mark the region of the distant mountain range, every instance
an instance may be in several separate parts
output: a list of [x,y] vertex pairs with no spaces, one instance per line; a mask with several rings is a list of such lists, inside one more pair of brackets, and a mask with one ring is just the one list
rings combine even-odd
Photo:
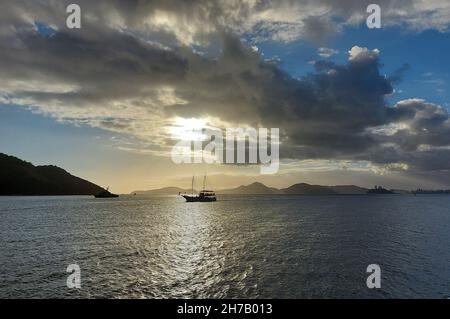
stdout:
[[105,189],[90,182],[70,174],[66,171],[56,166],[36,166],[15,157],[0,153],[0,195],[79,195],[94,195],[99,193]]
[[[349,195],[366,194],[368,189],[352,185],[330,186],[312,185],[304,183],[295,184],[287,188],[280,189],[267,186],[258,182],[257,182],[244,186],[240,186],[236,188],[220,190],[216,192],[217,194],[242,195],[271,195],[275,194],[296,195]],[[141,195],[172,195],[177,194],[180,192],[191,192],[191,190],[183,189],[176,187],[168,187],[146,191],[140,191],[132,192]]]
[[[45,166],[37,166],[12,156],[0,153],[0,196],[21,195],[95,195],[105,190],[93,183],[72,175],[63,169],[56,166],[49,165]],[[237,195],[272,195],[276,194],[285,195],[358,195],[362,194],[411,193],[407,191],[391,190],[388,191],[381,187],[376,187],[371,190],[353,185],[344,185],[330,186],[314,185],[303,183],[295,184],[289,187],[280,189],[267,186],[259,182],[255,182],[251,184],[230,189],[219,190],[215,191],[220,195],[222,194]],[[190,193],[192,189],[184,189],[177,187],[167,187],[158,189],[132,192],[132,194],[145,195],[174,195],[185,192]],[[412,193],[421,194],[450,193],[450,191],[428,191],[418,190]]]

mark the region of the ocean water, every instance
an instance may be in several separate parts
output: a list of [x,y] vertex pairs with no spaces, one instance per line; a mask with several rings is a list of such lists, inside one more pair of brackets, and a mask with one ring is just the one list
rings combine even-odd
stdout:
[[[294,298],[450,298],[450,196],[364,195],[358,196],[223,196],[216,203],[186,203],[180,197],[159,197],[123,196],[117,199],[96,199],[89,197],[0,197],[0,298]],[[378,264],[381,268],[381,289],[368,289],[366,284],[368,264]],[[67,289],[68,264],[78,264],[81,269],[81,289]]]

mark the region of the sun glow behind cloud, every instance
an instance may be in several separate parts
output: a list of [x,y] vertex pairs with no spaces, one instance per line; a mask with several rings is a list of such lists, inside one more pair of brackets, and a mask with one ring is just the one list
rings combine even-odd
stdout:
[[174,140],[195,141],[202,141],[203,139],[202,129],[206,128],[207,121],[203,119],[195,118],[186,118],[176,117],[173,124],[170,128],[169,126],[169,130]]

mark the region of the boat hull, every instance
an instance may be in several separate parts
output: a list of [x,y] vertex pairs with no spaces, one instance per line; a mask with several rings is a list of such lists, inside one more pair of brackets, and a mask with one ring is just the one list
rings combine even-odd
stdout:
[[119,195],[111,193],[109,191],[106,191],[102,192],[93,196],[96,198],[115,198],[119,197]]
[[182,195],[183,198],[185,198],[186,202],[215,202],[216,200],[216,198],[214,197],[204,197],[196,196]]

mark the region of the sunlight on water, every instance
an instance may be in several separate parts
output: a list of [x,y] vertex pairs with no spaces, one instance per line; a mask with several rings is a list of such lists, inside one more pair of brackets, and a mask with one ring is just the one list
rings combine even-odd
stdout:
[[[442,196],[330,196],[326,197],[268,196],[253,197],[223,196],[217,203],[186,203],[179,197],[124,197],[114,200],[104,200],[87,197],[58,197],[0,198],[0,260],[0,297],[57,297],[72,298],[83,297],[126,298],[261,298],[360,297],[364,298],[385,297],[432,297],[445,298],[450,296],[450,253],[447,246],[450,239],[450,197]],[[366,266],[374,262],[382,267],[382,290],[369,290],[366,286]],[[79,291],[66,288],[66,266],[73,263],[81,266],[82,287]]]

